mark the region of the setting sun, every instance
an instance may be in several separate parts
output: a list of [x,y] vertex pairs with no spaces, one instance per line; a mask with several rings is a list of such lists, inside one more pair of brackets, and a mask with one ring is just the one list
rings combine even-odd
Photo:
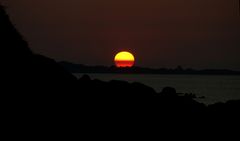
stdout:
[[114,59],[115,63],[117,67],[132,67],[134,65],[135,59],[132,53],[126,51],[122,51],[122,52],[117,53]]

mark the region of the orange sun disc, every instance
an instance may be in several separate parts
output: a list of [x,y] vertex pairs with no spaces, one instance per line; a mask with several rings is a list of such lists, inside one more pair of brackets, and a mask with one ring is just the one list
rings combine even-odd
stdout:
[[122,52],[117,53],[114,59],[116,67],[132,67],[134,65],[135,61],[135,59],[132,53],[126,51],[122,51]]

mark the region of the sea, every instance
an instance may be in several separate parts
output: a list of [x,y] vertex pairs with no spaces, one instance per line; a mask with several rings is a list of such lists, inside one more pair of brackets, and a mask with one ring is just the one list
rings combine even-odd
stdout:
[[[173,87],[177,90],[177,93],[191,93],[196,95],[196,100],[207,105],[219,102],[225,102],[229,100],[233,100],[240,99],[240,75],[170,75],[136,74],[116,74],[94,73],[90,73],[89,76],[93,79],[97,79],[105,81],[116,80],[120,80],[127,81],[130,83],[135,82],[139,82],[151,87],[155,89],[156,92],[161,92],[163,88],[168,86]],[[79,78],[85,74],[79,73],[73,74]]]

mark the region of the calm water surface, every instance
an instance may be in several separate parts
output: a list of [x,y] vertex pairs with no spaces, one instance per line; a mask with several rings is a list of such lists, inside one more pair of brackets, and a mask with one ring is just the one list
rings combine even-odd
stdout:
[[[236,76],[220,75],[222,76],[214,75],[157,75],[135,74],[99,74],[95,73],[97,74],[87,74],[93,79],[99,79],[104,81],[117,80],[122,80],[130,82],[140,82],[149,86],[153,87],[157,92],[161,92],[162,88],[169,86],[176,88],[177,92],[180,93],[193,93],[197,95],[198,97],[205,96],[205,98],[203,99],[195,99],[206,104],[209,104],[217,102],[222,102],[233,99],[240,99],[240,76]],[[84,74],[74,74],[78,77],[80,77]]]

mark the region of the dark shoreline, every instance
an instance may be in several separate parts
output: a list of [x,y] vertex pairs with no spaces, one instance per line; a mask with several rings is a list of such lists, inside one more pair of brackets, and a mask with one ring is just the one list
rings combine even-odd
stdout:
[[188,76],[240,76],[239,74],[178,74],[172,73],[174,74],[169,74],[153,73],[116,73],[110,72],[112,73],[103,72],[105,73],[97,72],[71,72],[69,73],[76,74],[112,74],[127,75],[158,75],[169,76],[173,75],[180,76],[185,76],[183,75]]
[[123,68],[118,68],[114,66],[109,67],[105,66],[90,66],[79,64],[75,64],[68,62],[59,62],[59,64],[65,68],[67,70],[72,73],[100,73],[119,74],[148,74],[153,75],[157,74],[162,75],[235,75],[239,76],[240,75],[240,71],[236,71],[224,69],[205,69],[201,70],[189,69],[184,69],[181,67],[180,66],[174,69],[162,68],[158,69],[146,68],[141,67]]

